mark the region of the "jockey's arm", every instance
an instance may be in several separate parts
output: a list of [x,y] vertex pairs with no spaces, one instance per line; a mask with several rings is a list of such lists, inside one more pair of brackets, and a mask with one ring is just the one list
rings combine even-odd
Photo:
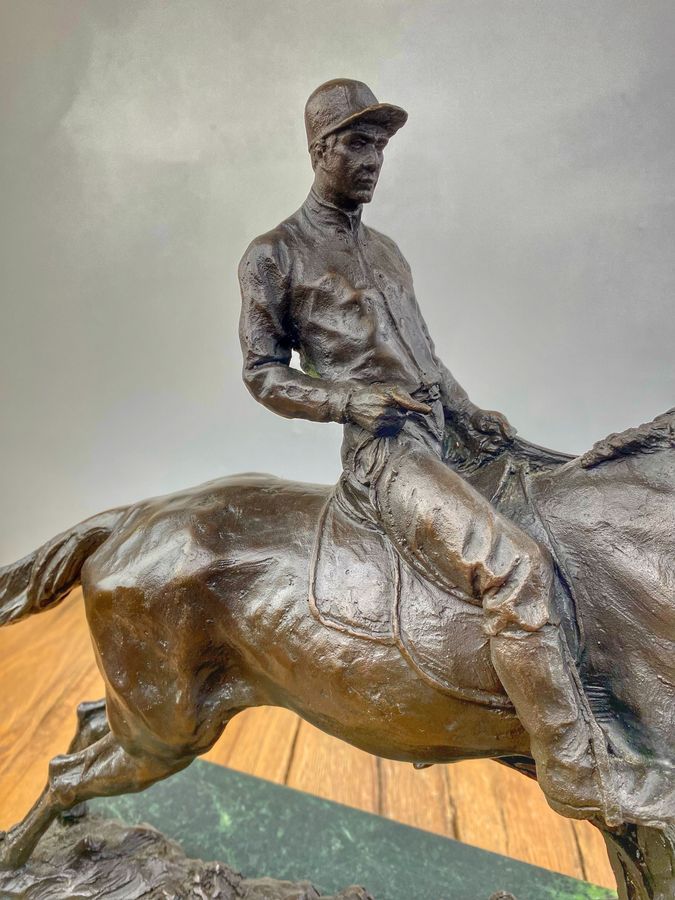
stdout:
[[344,422],[351,385],[312,377],[290,366],[293,344],[287,314],[288,280],[283,250],[272,242],[263,238],[253,242],[244,255],[239,266],[239,278],[242,299],[239,332],[243,356],[243,380],[254,398],[276,413],[287,418],[300,418],[320,422]]
[[242,301],[239,331],[243,355],[243,380],[254,398],[276,413],[287,418],[302,418],[318,422],[355,423],[374,434],[391,434],[400,430],[408,412],[430,414],[431,408],[394,385],[369,385],[347,380],[328,380],[311,376],[290,367],[293,346],[292,327],[288,314],[289,281],[286,254],[280,246],[266,238],[259,238],[249,247],[240,264],[239,273]]

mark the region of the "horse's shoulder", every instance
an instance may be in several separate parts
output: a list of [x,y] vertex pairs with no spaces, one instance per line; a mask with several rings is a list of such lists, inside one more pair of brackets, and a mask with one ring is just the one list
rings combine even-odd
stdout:
[[545,511],[547,518],[558,520],[569,528],[585,527],[601,529],[631,527],[637,517],[657,518],[657,508],[669,519],[668,510],[673,511],[672,497],[675,492],[675,453],[669,448],[658,448],[652,450],[621,455],[603,461],[602,465],[585,466],[581,457],[550,472],[535,474],[531,480],[532,490],[540,509]]

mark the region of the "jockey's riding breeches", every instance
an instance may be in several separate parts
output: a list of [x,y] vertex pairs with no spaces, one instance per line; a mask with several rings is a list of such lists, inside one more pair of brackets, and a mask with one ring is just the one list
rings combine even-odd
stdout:
[[341,481],[343,496],[357,513],[379,523],[404,559],[424,576],[446,590],[462,591],[468,601],[483,606],[486,614],[485,629],[494,636],[506,628],[536,631],[551,621],[553,566],[548,551],[498,511],[464,479],[443,462],[440,435],[410,420],[403,431],[391,438],[346,434],[343,449],[345,468]]

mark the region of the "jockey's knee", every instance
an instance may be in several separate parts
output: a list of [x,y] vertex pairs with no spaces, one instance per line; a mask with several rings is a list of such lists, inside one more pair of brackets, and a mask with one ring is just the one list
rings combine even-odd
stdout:
[[554,571],[552,560],[547,550],[527,537],[517,548],[507,574],[496,590],[486,592],[483,598],[483,607],[486,614],[486,631],[493,636],[506,630],[537,631],[551,622]]
[[549,552],[535,541],[530,541],[527,554],[520,558],[525,567],[524,582],[531,591],[544,593],[548,600],[552,592],[554,573],[553,562]]

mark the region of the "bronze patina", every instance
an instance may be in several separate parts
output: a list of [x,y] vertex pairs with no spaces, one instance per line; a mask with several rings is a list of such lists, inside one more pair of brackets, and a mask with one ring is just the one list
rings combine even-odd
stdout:
[[[278,415],[344,424],[343,473],[336,487],[293,483],[262,475],[239,475],[95,516],[0,572],[0,625],[53,607],[81,582],[98,662],[106,685],[106,699],[81,708],[78,732],[67,755],[52,760],[47,787],[30,813],[0,841],[0,866],[15,867],[25,861],[54,816],[94,796],[137,791],[180,770],[211,747],[233,716],[247,707],[268,704],[291,708],[322,729],[372,753],[421,766],[475,757],[492,757],[537,778],[551,805],[565,815],[588,819],[604,832],[623,898],[667,898],[675,893],[675,681],[673,647],[675,639],[675,411],[602,442],[578,459],[519,440],[503,415],[477,408],[437,356],[414,293],[410,269],[395,242],[361,222],[362,206],[373,198],[387,142],[407,120],[402,108],[378,102],[366,84],[341,78],[319,86],[306,103],[305,121],[315,183],[299,210],[249,246],[240,265],[244,380],[254,397]],[[299,354],[302,371],[291,367],[293,350]]]

